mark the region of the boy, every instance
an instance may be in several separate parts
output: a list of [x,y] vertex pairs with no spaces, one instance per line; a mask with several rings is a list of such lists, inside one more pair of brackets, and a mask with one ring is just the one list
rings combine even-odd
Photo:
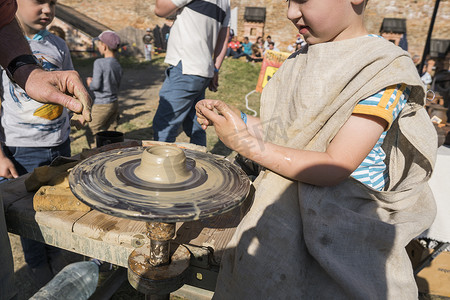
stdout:
[[100,131],[109,130],[117,130],[119,115],[118,94],[120,83],[122,76],[122,70],[119,61],[114,57],[120,43],[120,38],[114,31],[104,31],[96,39],[96,46],[103,58],[95,59],[93,70],[93,77],[87,77],[87,84],[90,90],[94,92],[95,97],[92,109],[92,120],[89,126],[94,136]]
[[244,39],[242,45],[243,50],[244,54],[251,56],[252,55],[252,51],[251,49],[252,43],[250,42],[248,37],[244,37]]
[[[0,152],[0,165],[6,166],[10,174],[17,175],[22,175],[32,171],[36,167],[48,164],[58,156],[70,156],[70,143],[69,138],[70,128],[68,110],[59,105],[40,103],[32,99],[13,81],[8,78],[5,71],[2,71],[2,81],[3,85],[1,123],[3,148]],[[18,8],[16,16],[24,32],[33,53],[42,64],[43,68],[49,71],[54,70],[73,70],[69,49],[63,40],[48,32],[45,27],[54,19],[56,0],[17,0]],[[43,285],[47,282],[60,270],[64,267],[64,262],[59,249],[31,240],[23,238],[21,239],[26,261],[37,284]]]
[[147,61],[151,61],[151,57],[152,45],[154,39],[150,28],[147,28],[146,33],[143,37],[144,49],[145,60]]
[[290,0],[288,6],[288,16],[309,45],[286,60],[264,89],[261,101],[261,120],[244,114],[218,100],[203,100],[196,105],[198,120],[203,128],[213,124],[220,139],[229,147],[266,168],[255,181],[256,192],[253,205],[238,227],[224,254],[214,297],[222,299],[417,299],[417,289],[405,245],[431,225],[435,214],[434,200],[427,183],[434,164],[437,143],[435,131],[424,108],[425,91],[409,55],[398,47],[380,37],[369,35],[363,24],[364,0]]

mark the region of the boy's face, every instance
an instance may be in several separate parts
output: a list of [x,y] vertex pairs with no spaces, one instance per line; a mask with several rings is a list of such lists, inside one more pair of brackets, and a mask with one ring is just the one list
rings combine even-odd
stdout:
[[364,31],[362,21],[362,16],[364,0],[288,0],[288,9],[287,16],[297,28],[308,44],[315,44],[346,39],[356,37],[362,35]]
[[40,31],[45,29],[53,20],[55,15],[55,9],[57,0],[17,0],[18,5],[18,9],[16,15],[26,34],[34,34]]

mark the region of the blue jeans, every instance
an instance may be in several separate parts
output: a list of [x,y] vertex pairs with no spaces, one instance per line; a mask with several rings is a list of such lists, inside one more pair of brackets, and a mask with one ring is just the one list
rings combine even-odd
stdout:
[[[63,156],[70,157],[71,153],[70,148],[70,141],[68,138],[65,142],[58,146],[52,147],[13,147],[3,146],[3,152],[14,164],[19,175],[23,175],[33,171],[36,167],[48,165],[58,156]],[[32,268],[36,268],[48,262],[49,255],[55,255],[60,251],[59,248],[54,247],[29,239],[20,237],[22,244],[26,263]]]
[[208,78],[194,75],[188,75],[182,74],[182,61],[176,66],[170,66],[166,71],[166,77],[159,94],[160,98],[159,105],[153,120],[154,139],[157,141],[171,142],[175,142],[177,136],[181,127],[190,138],[190,142],[197,145],[206,146],[206,134],[197,121],[195,107],[196,103],[205,98],[205,90],[208,86],[212,78]]

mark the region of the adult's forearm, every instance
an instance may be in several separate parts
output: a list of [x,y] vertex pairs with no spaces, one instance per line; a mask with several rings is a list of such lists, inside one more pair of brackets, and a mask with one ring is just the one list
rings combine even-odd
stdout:
[[156,0],[155,9],[154,11],[157,16],[160,17],[167,17],[175,13],[178,8],[171,0]]
[[32,54],[31,50],[25,38],[23,33],[16,20],[13,20],[12,22],[0,29],[0,65],[6,68],[11,61],[16,57],[20,55],[27,54]]
[[213,59],[214,57],[214,62],[215,68],[220,69],[222,63],[225,57],[227,49],[227,43],[229,35],[229,27],[222,27],[219,32],[218,37],[217,43],[215,49]]

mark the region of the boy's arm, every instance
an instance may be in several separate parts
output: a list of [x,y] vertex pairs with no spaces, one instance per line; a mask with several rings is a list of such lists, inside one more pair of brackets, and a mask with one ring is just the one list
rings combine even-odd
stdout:
[[245,125],[238,115],[223,102],[217,102],[214,107],[218,113],[204,106],[199,107],[202,114],[214,123],[216,132],[225,145],[257,163],[279,174],[298,181],[320,186],[328,186],[335,185],[349,177],[354,170],[359,166],[375,145],[387,125],[387,121],[379,117],[364,115],[352,115],[339,131],[325,152],[320,152],[301,150],[280,146],[271,143],[267,143],[250,134]]
[[91,81],[88,85],[89,85],[89,89],[93,91],[97,91],[101,89],[102,87],[102,80],[103,82],[102,74],[103,74],[101,66],[98,59],[97,61],[94,61],[93,72],[92,80]]
[[[220,100],[205,99],[198,102],[195,107],[196,109],[197,120],[201,125],[201,126],[205,131],[208,126],[213,126],[214,124],[204,116],[201,112],[201,106],[206,106],[207,109],[212,110],[217,105],[219,105]],[[254,116],[246,115],[247,120],[246,123],[246,129],[249,133],[249,134],[258,139],[262,139],[262,126],[259,118]],[[234,107],[227,105],[231,112],[238,116],[241,116],[241,111]]]
[[63,63],[62,70],[74,70],[73,63],[71,58],[70,51],[66,43],[64,43],[64,58]]

